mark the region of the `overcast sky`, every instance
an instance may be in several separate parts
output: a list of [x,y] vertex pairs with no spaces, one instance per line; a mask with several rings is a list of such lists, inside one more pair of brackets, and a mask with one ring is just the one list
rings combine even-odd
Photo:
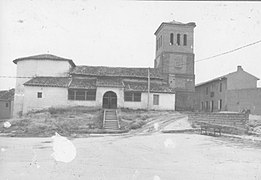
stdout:
[[[56,0],[0,0],[0,76],[16,76],[16,65],[11,61],[17,58],[34,55],[48,53],[59,56],[72,59],[76,65],[96,65],[130,67],[153,67],[155,55],[155,39],[154,32],[162,22],[168,22],[174,20],[186,23],[191,22],[196,22],[194,48],[195,60],[201,59],[234,49],[256,41],[261,40],[261,3],[257,2],[148,2],[126,1],[98,1]],[[261,43],[260,43],[235,52],[206,61],[195,63],[196,84],[234,71],[239,64],[246,71],[261,78]],[[7,89],[15,86],[15,78],[0,78],[0,89]],[[261,81],[257,84],[261,87]]]

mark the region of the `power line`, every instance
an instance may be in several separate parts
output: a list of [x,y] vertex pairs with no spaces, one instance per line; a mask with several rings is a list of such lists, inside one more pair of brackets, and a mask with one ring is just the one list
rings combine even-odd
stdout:
[[255,42],[239,47],[240,48],[235,48],[235,49],[224,52],[216,55],[201,59],[200,59],[194,62],[198,62],[207,60],[217,57],[227,54],[234,52],[247,47],[260,43],[261,43],[261,40]]

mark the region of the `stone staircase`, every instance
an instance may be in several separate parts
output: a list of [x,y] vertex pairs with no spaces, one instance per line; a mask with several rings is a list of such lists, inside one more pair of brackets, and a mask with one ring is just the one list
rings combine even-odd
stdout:
[[103,127],[104,129],[117,130],[120,128],[119,125],[118,117],[117,114],[117,110],[115,109],[104,109],[103,125]]

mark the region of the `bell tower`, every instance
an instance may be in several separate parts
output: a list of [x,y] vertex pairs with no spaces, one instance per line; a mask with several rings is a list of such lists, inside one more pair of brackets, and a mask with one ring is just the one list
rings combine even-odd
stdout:
[[193,22],[187,23],[182,23],[175,21],[170,22],[163,22],[158,28],[155,33],[156,39],[156,55],[154,63],[154,68],[158,68],[162,74],[164,78],[172,88],[174,88],[176,92],[176,110],[193,110],[193,97],[195,90],[194,60],[194,53],[193,49],[194,39],[194,29],[197,25]]

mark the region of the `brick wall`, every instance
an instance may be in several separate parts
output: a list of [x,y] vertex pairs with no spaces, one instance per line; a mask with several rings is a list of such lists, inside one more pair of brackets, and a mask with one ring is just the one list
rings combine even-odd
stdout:
[[237,128],[243,130],[247,130],[247,125],[249,118],[249,114],[241,113],[192,113],[187,117],[189,117],[189,121],[190,121],[194,124],[196,124],[200,121],[209,123],[222,125],[227,126],[235,127],[235,128],[223,130],[224,131],[228,133],[233,133],[232,131],[236,129]]

